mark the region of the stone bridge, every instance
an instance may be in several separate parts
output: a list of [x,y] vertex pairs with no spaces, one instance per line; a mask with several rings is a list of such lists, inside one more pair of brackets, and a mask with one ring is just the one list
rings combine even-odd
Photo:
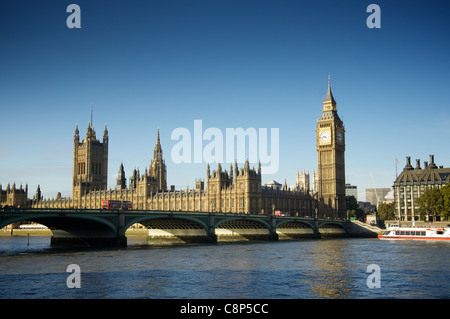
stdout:
[[348,221],[285,216],[278,216],[259,214],[249,214],[167,211],[147,210],[149,211],[135,210],[124,211],[112,210],[86,209],[31,209],[11,208],[0,210],[0,228],[16,222],[31,221],[47,226],[52,232],[51,245],[112,246],[127,246],[127,239],[125,233],[128,228],[135,223],[139,223],[147,227],[149,243],[172,242],[206,242],[213,243],[231,241],[254,240],[285,240],[305,238],[338,237],[345,237],[350,235]]

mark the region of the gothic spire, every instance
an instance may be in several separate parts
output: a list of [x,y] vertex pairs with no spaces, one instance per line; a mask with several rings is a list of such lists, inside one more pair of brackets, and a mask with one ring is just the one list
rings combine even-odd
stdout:
[[159,159],[163,160],[162,159],[162,147],[161,149],[160,138],[159,129],[158,127],[157,134],[157,139],[154,151],[154,160]]
[[333,96],[331,89],[330,80],[330,76],[328,76],[328,88],[326,96],[323,102],[324,111],[328,111],[331,110],[336,111],[336,102]]

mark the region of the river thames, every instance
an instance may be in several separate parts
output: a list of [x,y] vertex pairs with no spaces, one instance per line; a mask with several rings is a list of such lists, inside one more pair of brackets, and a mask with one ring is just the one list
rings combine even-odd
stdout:
[[[120,249],[72,250],[57,250],[50,248],[50,237],[30,237],[27,244],[27,237],[0,237],[0,299],[70,298],[81,299],[149,298],[156,299],[330,299],[443,299],[450,298],[449,242],[383,241],[376,239],[324,239],[291,241],[159,246],[145,245],[145,238],[134,237],[128,238],[128,247]],[[67,279],[72,273],[66,270],[71,263],[79,266],[80,288],[68,288]],[[368,285],[372,271],[367,272],[369,265],[376,265],[379,269],[379,288]]]

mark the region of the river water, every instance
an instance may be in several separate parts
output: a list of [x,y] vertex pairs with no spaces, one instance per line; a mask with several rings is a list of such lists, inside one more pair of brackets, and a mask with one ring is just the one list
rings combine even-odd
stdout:
[[[450,271],[449,262],[450,242],[382,241],[375,239],[323,239],[291,241],[185,245],[164,247],[147,246],[142,238],[128,238],[128,248],[87,250],[57,250],[50,248],[50,237],[30,237],[28,245],[26,237],[0,237],[0,299],[69,298],[85,299],[118,298],[195,299],[199,298],[212,299],[280,299],[329,298],[333,299],[414,298],[450,298]],[[69,264],[79,265],[80,288],[68,289],[67,280],[72,273],[66,271]],[[367,271],[369,265],[378,265],[379,272]],[[368,278],[371,283],[379,282],[379,287],[368,287]]]

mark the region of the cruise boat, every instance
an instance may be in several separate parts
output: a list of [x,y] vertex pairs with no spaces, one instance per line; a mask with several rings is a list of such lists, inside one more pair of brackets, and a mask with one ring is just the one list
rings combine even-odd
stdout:
[[383,234],[379,234],[377,238],[384,240],[450,240],[450,228],[448,227],[439,228],[435,227],[400,227],[397,225],[393,225]]

